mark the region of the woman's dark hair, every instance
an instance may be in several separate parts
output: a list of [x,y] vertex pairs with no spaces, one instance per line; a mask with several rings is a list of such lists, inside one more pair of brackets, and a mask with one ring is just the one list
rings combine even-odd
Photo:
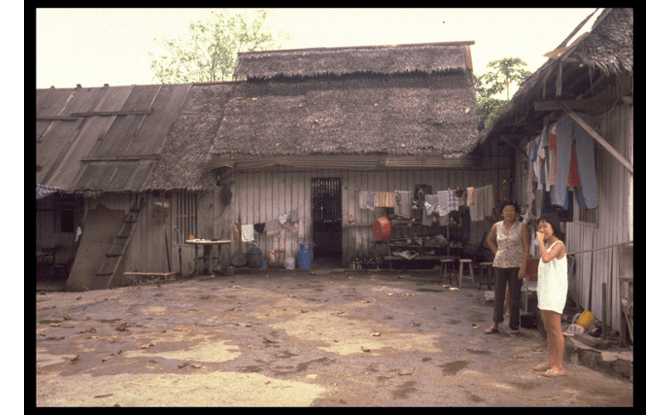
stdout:
[[559,240],[564,241],[563,235],[561,231],[560,223],[560,219],[556,213],[545,213],[538,218],[538,223],[543,220],[549,224],[552,228],[554,234]]
[[511,200],[502,200],[500,203],[499,210],[502,215],[502,212],[506,206],[513,205],[517,213],[520,214],[520,209],[517,203]]

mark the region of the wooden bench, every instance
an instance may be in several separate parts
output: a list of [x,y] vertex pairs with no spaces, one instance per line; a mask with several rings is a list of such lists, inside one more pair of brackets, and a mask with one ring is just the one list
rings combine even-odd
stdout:
[[388,255],[383,257],[385,261],[391,261],[391,269],[393,269],[392,265],[393,261],[417,261],[421,260],[428,261],[439,261],[445,259],[452,259],[457,260],[460,258],[456,256],[438,255],[419,255],[411,259],[407,259],[399,256],[393,255]]

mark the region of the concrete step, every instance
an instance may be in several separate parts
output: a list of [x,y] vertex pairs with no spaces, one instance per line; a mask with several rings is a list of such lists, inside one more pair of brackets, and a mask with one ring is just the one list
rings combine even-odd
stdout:
[[565,347],[564,360],[572,363],[576,363],[594,370],[614,376],[619,376],[627,378],[632,382],[633,380],[633,352],[632,348],[622,348],[615,344],[605,349],[598,349],[590,346],[573,337],[565,336]]

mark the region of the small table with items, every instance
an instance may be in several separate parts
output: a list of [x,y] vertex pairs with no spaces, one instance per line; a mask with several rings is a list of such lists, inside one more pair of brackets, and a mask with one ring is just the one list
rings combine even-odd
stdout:
[[[218,246],[218,254],[219,262],[221,259],[221,249],[222,245],[231,243],[231,240],[207,239],[191,239],[184,242],[195,247],[195,255],[194,274],[212,274],[214,270],[212,256],[212,246]],[[202,269],[199,269],[198,254],[198,246],[202,246],[204,251],[203,256],[203,261],[204,263]]]

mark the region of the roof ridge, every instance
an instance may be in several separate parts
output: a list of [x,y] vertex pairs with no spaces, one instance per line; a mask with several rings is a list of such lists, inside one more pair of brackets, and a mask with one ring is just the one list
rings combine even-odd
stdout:
[[387,45],[348,46],[340,47],[319,47],[309,48],[287,49],[256,51],[239,52],[238,56],[244,55],[265,54],[280,54],[290,52],[322,52],[369,49],[371,50],[387,48],[414,48],[430,46],[453,46],[474,45],[476,41],[456,41],[452,42],[443,42],[431,43],[409,44]]

